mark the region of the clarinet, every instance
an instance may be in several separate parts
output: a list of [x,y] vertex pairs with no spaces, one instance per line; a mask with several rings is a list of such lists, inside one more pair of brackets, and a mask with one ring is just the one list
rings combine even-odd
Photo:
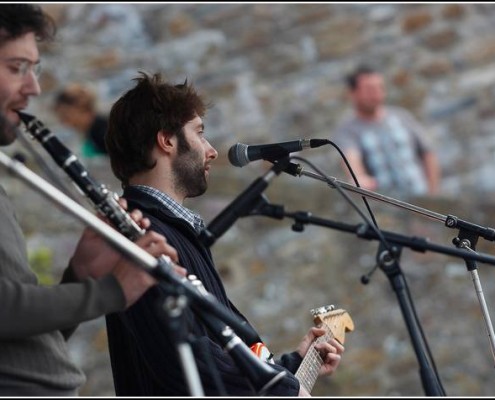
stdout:
[[49,130],[45,127],[41,121],[31,115],[19,111],[17,112],[31,137],[37,139],[53,158],[58,165],[66,172],[77,186],[91,201],[97,210],[111,221],[118,231],[131,240],[134,241],[145,233],[119,204],[117,195],[108,190],[103,184],[99,184],[91,176],[75,155]]
[[[66,171],[75,183],[92,202],[97,210],[107,217],[124,236],[133,241],[145,234],[145,230],[140,228],[127,212],[118,202],[118,197],[104,186],[91,177],[89,173],[74,154],[36,117],[23,112],[17,111],[29,134],[40,142],[61,168]],[[264,393],[273,385],[286,375],[286,371],[278,371],[256,357],[246,344],[235,334],[233,330],[205,308],[200,310],[196,307],[198,317],[215,335],[236,362],[247,377],[254,390],[260,393]],[[186,289],[193,298],[201,297],[205,300],[210,299],[213,305],[217,299],[204,289],[203,284],[193,275],[181,279],[173,273],[169,273],[173,268],[173,263],[168,256],[163,255],[158,258],[159,263],[153,272],[155,277],[161,277],[165,276],[168,282],[173,276],[173,283],[180,283],[182,290]],[[244,336],[252,342],[256,341],[257,335],[244,324],[239,323],[226,312],[222,312],[224,318],[244,332]],[[206,302],[198,301],[203,307]],[[201,315],[206,312],[207,316]],[[217,306],[216,311],[220,311]]]

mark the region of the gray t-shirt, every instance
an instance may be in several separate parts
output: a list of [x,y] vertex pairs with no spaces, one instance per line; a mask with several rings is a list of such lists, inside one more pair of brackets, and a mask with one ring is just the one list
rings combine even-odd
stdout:
[[385,191],[389,193],[419,195],[427,193],[428,189],[427,179],[421,161],[423,153],[432,148],[424,129],[411,113],[401,108],[389,106],[384,109],[384,117],[381,121],[373,122],[364,121],[354,114],[346,116],[337,127],[335,136],[333,140],[345,154],[349,149],[356,149],[361,152],[364,164],[369,174],[377,179],[379,191]]

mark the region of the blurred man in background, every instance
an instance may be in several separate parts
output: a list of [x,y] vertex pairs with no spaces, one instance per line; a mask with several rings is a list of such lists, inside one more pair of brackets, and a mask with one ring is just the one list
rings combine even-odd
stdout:
[[368,66],[360,66],[347,77],[348,94],[354,110],[341,120],[337,128],[334,141],[344,152],[356,176],[360,186],[364,189],[398,195],[433,195],[438,192],[440,179],[440,170],[437,158],[424,128],[411,113],[401,107],[385,105],[386,92],[383,75]]

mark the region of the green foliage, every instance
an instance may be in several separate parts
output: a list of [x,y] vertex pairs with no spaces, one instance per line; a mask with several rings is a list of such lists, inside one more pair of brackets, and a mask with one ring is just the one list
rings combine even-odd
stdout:
[[50,285],[54,284],[53,265],[53,252],[50,248],[46,247],[40,247],[36,249],[29,252],[29,262],[31,267],[38,277],[40,284],[45,285]]

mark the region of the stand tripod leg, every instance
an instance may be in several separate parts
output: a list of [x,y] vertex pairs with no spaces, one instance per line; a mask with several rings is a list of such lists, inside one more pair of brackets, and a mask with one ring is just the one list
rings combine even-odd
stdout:
[[[495,365],[495,335],[486,303],[484,297],[478,273],[477,265],[475,261],[466,259],[465,261],[468,271],[470,271],[477,295],[481,308],[486,330],[489,340],[491,353],[494,360],[494,367]],[[465,249],[472,252],[475,252],[475,247],[478,237],[475,235],[461,230],[458,237],[453,240],[453,242],[457,247]]]
[[203,397],[204,393],[194,356],[189,343],[186,338],[187,336],[187,332],[183,316],[183,311],[187,304],[187,297],[178,295],[180,296],[171,296],[167,297],[164,305],[164,309],[166,313],[170,330],[175,339],[177,349],[186,381],[187,381],[191,396],[199,397]]
[[485,326],[489,339],[492,356],[494,360],[494,367],[495,365],[495,341],[494,336],[495,336],[493,328],[487,306],[483,294],[483,289],[482,291],[477,269],[471,271],[472,278],[476,291],[481,308],[484,321],[485,321]]
[[434,364],[435,364],[425,337],[411,297],[405,277],[400,268],[399,260],[401,249],[397,247],[392,248],[393,254],[380,243],[377,256],[377,264],[388,277],[397,297],[416,355],[420,368],[420,374],[426,396],[445,396],[444,390]]

